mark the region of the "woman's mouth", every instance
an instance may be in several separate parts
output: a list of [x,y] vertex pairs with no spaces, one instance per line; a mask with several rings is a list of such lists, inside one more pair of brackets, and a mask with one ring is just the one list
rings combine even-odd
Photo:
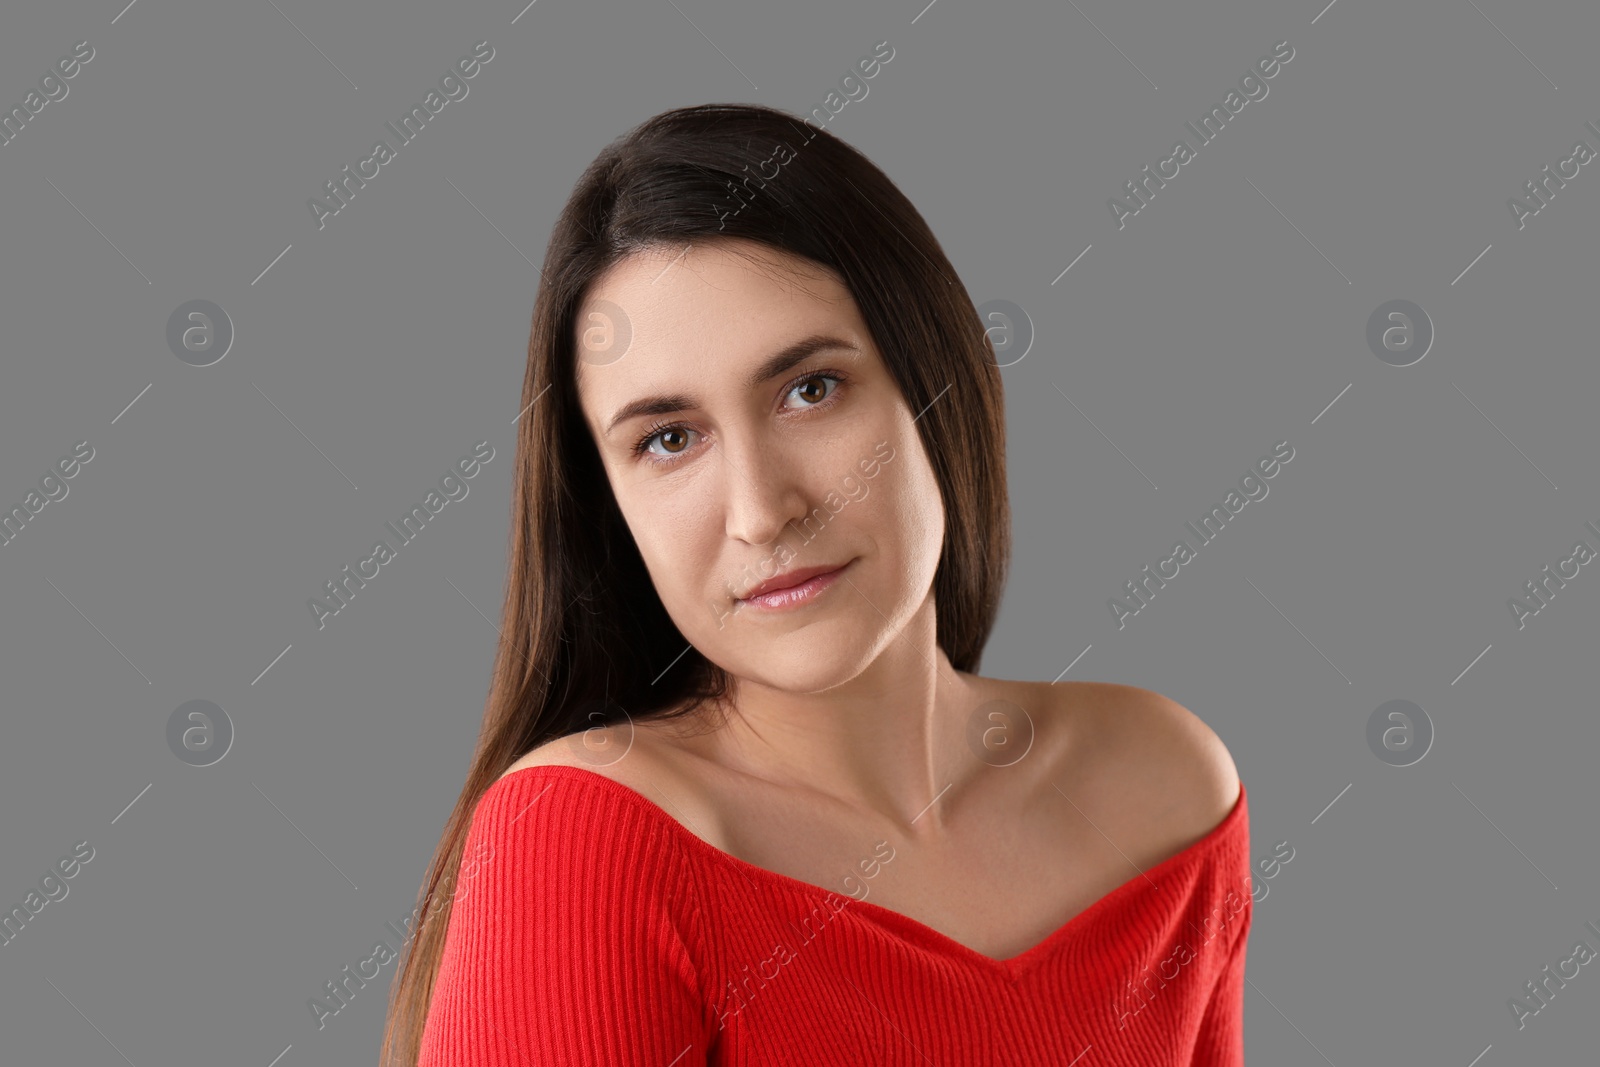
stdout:
[[853,561],[826,572],[815,574],[791,586],[771,589],[765,592],[752,595],[738,601],[739,607],[752,607],[764,610],[784,610],[813,602],[853,565]]

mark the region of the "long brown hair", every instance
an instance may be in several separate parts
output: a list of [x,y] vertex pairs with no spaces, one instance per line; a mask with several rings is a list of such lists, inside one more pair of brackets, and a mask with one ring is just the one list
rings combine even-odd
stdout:
[[494,671],[471,767],[423,882],[417,930],[392,986],[381,1059],[382,1067],[415,1067],[450,913],[451,894],[477,800],[519,756],[546,741],[614,722],[676,718],[727,696],[729,675],[686,642],[660,601],[616,501],[579,404],[575,368],[577,315],[589,284],[621,258],[648,249],[744,237],[832,270],[851,293],[882,357],[911,409],[944,502],[944,542],[935,575],[936,639],[955,669],[975,672],[994,621],[1009,565],[1010,535],[1002,393],[994,353],[974,305],[926,222],[899,189],[864,155],[824,130],[783,111],[747,104],[707,104],[659,113],[605,148],[579,179],[551,234],[533,312],[514,470],[509,575]]

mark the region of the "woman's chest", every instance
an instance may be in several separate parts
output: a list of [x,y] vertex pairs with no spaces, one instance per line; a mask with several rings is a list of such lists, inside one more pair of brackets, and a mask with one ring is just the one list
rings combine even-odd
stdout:
[[1036,946],[1084,910],[1161,857],[1159,846],[1122,820],[1098,829],[1082,816],[997,811],[986,819],[964,819],[936,837],[920,838],[872,821],[788,810],[781,806],[747,803],[725,806],[719,819],[723,850],[754,866],[899,914],[979,954],[997,961],[1011,959]]

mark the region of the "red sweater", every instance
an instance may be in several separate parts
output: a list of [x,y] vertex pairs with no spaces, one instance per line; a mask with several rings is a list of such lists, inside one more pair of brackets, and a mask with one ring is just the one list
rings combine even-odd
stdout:
[[750,864],[706,842],[645,796],[594,771],[536,765],[493,782],[475,809],[421,1046],[419,1067],[818,1065],[1040,1065],[1089,1067],[1242,1067],[1242,1006],[1247,934],[1253,916],[1244,787],[1231,812],[1200,841],[1113,889],[1028,951],[1003,961],[987,957],[920,922],[865,899],[884,853],[861,863],[861,875],[841,880],[849,896]]

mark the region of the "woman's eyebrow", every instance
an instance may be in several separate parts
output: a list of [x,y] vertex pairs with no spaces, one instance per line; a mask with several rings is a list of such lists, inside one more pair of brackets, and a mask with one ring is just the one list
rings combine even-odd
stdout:
[[[857,346],[837,337],[820,333],[808,336],[787,346],[758,365],[746,379],[745,389],[751,389],[783,374],[816,352],[831,349],[839,349],[859,353]],[[611,419],[604,433],[609,437],[619,424],[638,416],[671,414],[698,406],[697,398],[685,393],[675,393],[641,398],[624,405]]]

